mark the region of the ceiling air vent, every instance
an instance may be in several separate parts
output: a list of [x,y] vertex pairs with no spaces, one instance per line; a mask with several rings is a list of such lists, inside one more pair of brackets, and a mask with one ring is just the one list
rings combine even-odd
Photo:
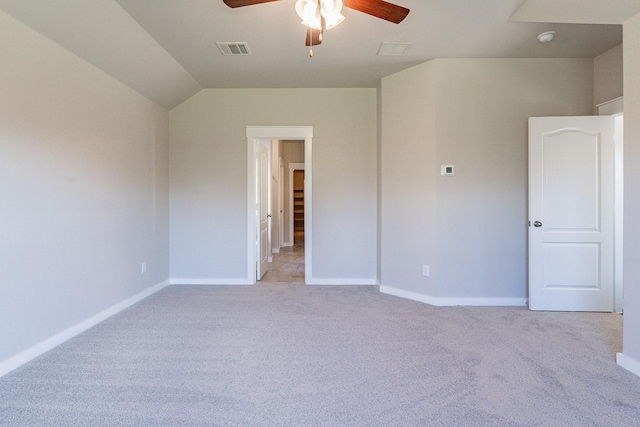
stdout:
[[244,56],[251,55],[247,42],[217,42],[216,44],[220,50],[223,55]]
[[378,54],[380,56],[402,56],[406,55],[411,45],[410,43],[396,42],[383,42],[380,47]]

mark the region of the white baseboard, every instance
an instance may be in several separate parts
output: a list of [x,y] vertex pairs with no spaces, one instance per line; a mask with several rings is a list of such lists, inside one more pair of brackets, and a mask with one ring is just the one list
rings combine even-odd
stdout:
[[360,285],[377,285],[376,279],[315,279],[315,278],[306,282],[307,285]]
[[170,280],[170,284],[173,285],[252,285],[256,283],[251,282],[246,278],[219,279],[217,278],[204,278],[206,279],[198,278],[199,279],[191,278],[174,278]]
[[527,306],[527,298],[446,298],[434,297],[400,289],[381,285],[379,292],[424,303],[436,306]]
[[272,253],[280,253],[280,248],[272,248]]
[[632,358],[622,353],[617,353],[616,361],[618,365],[627,370],[640,377],[640,361]]
[[0,362],[0,377],[23,365],[50,350],[78,335],[119,312],[129,307],[169,285],[169,281],[167,280],[143,291],[73,326],[54,335],[18,354],[4,361]]
[[[255,285],[255,283],[245,278],[222,279],[214,278],[197,279],[183,278],[174,278],[170,280],[170,285]],[[305,283],[308,285],[378,285],[377,281],[374,279],[312,279]]]

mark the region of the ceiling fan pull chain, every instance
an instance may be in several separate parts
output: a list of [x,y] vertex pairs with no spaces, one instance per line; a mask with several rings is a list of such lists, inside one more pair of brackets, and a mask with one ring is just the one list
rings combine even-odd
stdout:
[[306,43],[309,47],[310,45],[309,57],[312,58],[313,56],[312,45],[313,47],[312,38],[313,40],[312,31],[310,28],[307,28],[307,32],[306,39],[307,37]]

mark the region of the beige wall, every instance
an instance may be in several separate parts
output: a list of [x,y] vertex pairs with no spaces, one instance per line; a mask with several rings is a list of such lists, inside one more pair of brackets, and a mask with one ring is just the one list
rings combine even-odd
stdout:
[[622,96],[623,94],[623,46],[622,44],[594,58],[594,114],[597,114],[596,106],[600,104]]
[[[29,28],[0,12],[0,33],[2,56],[0,65],[0,263],[0,373],[14,362],[2,363],[9,358],[23,362],[89,326],[96,316],[168,279],[169,246],[168,161],[169,113],[165,110]],[[141,274],[141,262],[147,262],[147,273]]]
[[382,133],[380,152],[380,221],[381,249],[380,257],[381,269],[380,281],[381,285],[417,293],[436,294],[435,277],[422,277],[422,264],[435,266],[436,220],[436,65],[433,60],[382,79],[381,95]]
[[376,89],[211,89],[203,91],[171,111],[171,278],[206,280],[247,278],[247,149],[246,126],[313,126],[313,279],[375,282],[376,272]]
[[640,214],[640,194],[638,190],[640,186],[640,13],[624,24],[624,88],[625,98],[624,102],[625,188],[624,242],[624,355],[634,360],[635,373],[640,375],[640,311]]
[[[483,299],[491,303],[523,302],[527,295],[527,119],[532,116],[563,115],[590,115],[593,107],[593,62],[587,59],[438,59],[383,79],[382,92],[382,232],[382,285],[399,289],[408,295],[437,303],[453,297],[464,300]],[[440,165],[455,165],[456,177],[440,177]],[[423,277],[421,268],[424,263],[431,266],[431,277]]]

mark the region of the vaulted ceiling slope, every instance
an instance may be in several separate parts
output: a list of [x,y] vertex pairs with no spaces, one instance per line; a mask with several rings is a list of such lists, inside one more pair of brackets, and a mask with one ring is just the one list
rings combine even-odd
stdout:
[[[295,0],[285,0],[232,9],[218,0],[0,0],[0,9],[169,110],[204,88],[376,87],[380,78],[433,58],[594,57],[622,42],[621,22],[640,11],[640,1],[629,0],[393,0],[412,11],[399,26],[350,9],[344,10],[345,22],[326,32],[323,44],[314,48],[314,57],[310,58],[304,43],[305,31],[294,9]],[[215,42],[248,42],[251,56],[222,56]],[[381,42],[408,42],[411,46],[406,56],[377,56]],[[540,32],[554,30],[558,33],[554,43],[542,44],[535,38]],[[589,22],[607,24],[589,26]]]

